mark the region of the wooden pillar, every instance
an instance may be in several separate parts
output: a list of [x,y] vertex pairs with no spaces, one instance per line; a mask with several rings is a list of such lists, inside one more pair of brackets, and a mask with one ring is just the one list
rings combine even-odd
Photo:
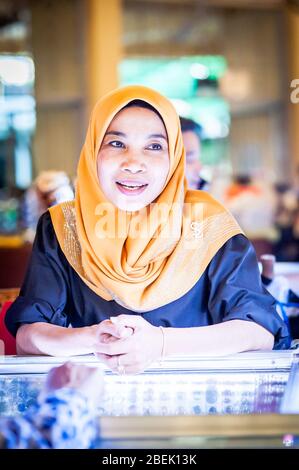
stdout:
[[121,25],[122,9],[121,0],[87,0],[87,20],[86,24],[87,46],[86,56],[87,64],[87,75],[86,79],[87,91],[87,111],[89,112],[99,98],[119,85],[118,76],[118,66],[121,59],[122,49],[122,30]]

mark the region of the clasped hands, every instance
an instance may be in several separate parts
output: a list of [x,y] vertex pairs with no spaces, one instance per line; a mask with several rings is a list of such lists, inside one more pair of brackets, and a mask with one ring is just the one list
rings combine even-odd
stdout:
[[163,336],[159,328],[154,326],[139,316],[127,315],[123,314],[104,321],[97,325],[93,325],[95,342],[94,347],[94,354],[112,370],[120,374],[134,374],[142,372],[153,362],[160,359],[163,346]]

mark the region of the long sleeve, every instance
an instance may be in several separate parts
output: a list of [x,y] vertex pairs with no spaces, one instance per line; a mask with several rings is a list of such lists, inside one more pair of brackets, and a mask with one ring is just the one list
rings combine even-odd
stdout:
[[236,319],[248,321],[252,321],[262,326],[273,334],[275,340],[274,349],[285,349],[289,347],[290,341],[288,330],[286,325],[277,313],[274,298],[267,292],[262,283],[255,252],[251,244],[245,236],[239,235],[229,240],[218,254],[214,258],[210,264],[208,272],[210,285],[210,291],[208,304],[210,313],[214,323],[219,323],[223,321],[228,321]]
[[96,418],[91,407],[84,396],[74,389],[70,389],[64,388],[40,398],[37,404],[30,409],[25,415],[15,418],[2,418],[0,421],[0,448],[13,449],[47,449],[51,448],[58,449],[77,449],[92,448],[99,437],[99,430]]
[[40,217],[28,269],[19,296],[8,310],[5,320],[6,326],[11,333],[15,336],[18,328],[21,324],[39,322],[49,322],[61,326],[68,326],[69,322],[68,314],[65,310],[68,294],[68,275],[67,266],[62,252],[59,246],[51,221],[49,211]]

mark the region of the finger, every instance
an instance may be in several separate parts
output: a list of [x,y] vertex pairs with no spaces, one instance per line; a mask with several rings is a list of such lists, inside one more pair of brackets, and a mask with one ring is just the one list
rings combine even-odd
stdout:
[[111,320],[106,320],[100,324],[101,329],[101,333],[107,333],[116,337],[120,337],[119,338],[123,336],[123,332],[124,328],[123,325],[122,325],[115,321],[112,322]]
[[103,354],[96,354],[100,361],[106,364],[112,371],[121,375],[126,375],[142,373],[150,364],[143,364],[137,361],[134,355],[130,354],[119,356],[110,356]]
[[119,329],[119,326],[113,323],[109,320],[105,320],[98,325],[98,334],[104,334],[106,333],[116,337],[121,337],[121,333]]
[[124,339],[118,339],[117,341],[106,343],[99,342],[94,345],[94,352],[97,353],[102,353],[110,356],[126,354],[127,353],[134,349],[134,344],[136,340],[133,335],[129,337]]
[[119,360],[119,356],[111,356],[104,354],[96,353],[96,357],[102,362],[106,364],[112,371],[117,372],[117,370],[120,365]]
[[126,338],[134,334],[134,330],[133,328],[120,325],[118,326],[119,330],[119,333],[121,338]]
[[[122,314],[114,318],[118,319],[117,320],[117,324],[120,325],[128,327],[131,327],[133,330],[140,326],[144,323],[144,319],[141,317],[137,315],[130,315]],[[116,323],[116,320],[113,321]]]
[[148,362],[147,362],[139,357],[141,356],[139,355],[134,352],[129,352],[129,353],[117,356],[116,357],[117,366],[119,366],[124,367],[126,371],[139,371],[143,370],[148,366]]
[[134,333],[134,329],[130,327],[127,327],[119,321],[119,316],[117,317],[110,317],[110,321],[118,328],[118,330],[120,337],[127,337],[133,334]]
[[107,333],[104,333],[100,335],[100,343],[108,343],[116,341],[117,341],[121,338],[119,338]]
[[126,355],[118,356],[118,364],[116,368],[116,372],[120,375],[124,375],[135,374],[140,373],[144,371],[147,365],[142,363],[138,360],[137,360],[135,355],[131,354],[124,354]]
[[131,364],[130,356],[128,355],[110,356],[103,354],[101,354],[97,353],[96,356],[103,362],[112,370],[119,373],[120,369],[123,373],[124,372],[128,369],[136,369],[136,365],[135,364]]
[[118,365],[124,366],[126,369],[129,368],[143,368],[143,369],[148,366],[148,361],[147,361],[139,356],[141,355],[136,353],[136,352],[131,351],[126,354],[120,355],[118,361]]

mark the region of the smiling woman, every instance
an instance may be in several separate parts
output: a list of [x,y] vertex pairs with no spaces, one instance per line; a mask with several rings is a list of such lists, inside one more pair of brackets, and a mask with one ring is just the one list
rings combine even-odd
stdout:
[[287,328],[276,312],[274,299],[263,289],[254,250],[229,212],[206,192],[188,189],[185,174],[185,154],[178,115],[171,103],[155,91],[141,86],[131,86],[118,89],[102,98],[95,106],[79,162],[75,202],[56,205],[40,218],[30,266],[19,296],[6,315],[7,328],[16,336],[19,354],[72,355],[94,353],[113,370],[123,374],[141,372],[154,361],[168,355],[221,355],[250,350],[287,348],[289,344]]

